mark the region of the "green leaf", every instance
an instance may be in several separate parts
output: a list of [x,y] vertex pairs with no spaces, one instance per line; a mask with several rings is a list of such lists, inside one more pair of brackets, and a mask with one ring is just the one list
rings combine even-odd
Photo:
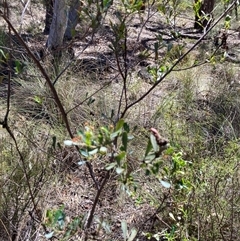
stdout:
[[89,157],[89,155],[87,151],[85,150],[80,150],[81,155],[83,155],[85,157]]
[[100,154],[106,154],[108,150],[106,147],[102,146],[101,146],[99,150]]
[[21,73],[23,69],[23,65],[19,60],[15,60],[14,62],[15,66],[14,68],[15,70],[16,75],[17,74]]
[[168,69],[168,67],[166,66],[161,66],[159,70],[161,73],[165,73]]
[[95,100],[95,99],[91,97],[90,97],[87,103],[88,107],[89,106],[96,101]]
[[121,131],[122,130],[117,130],[119,131],[116,131],[112,133],[111,132],[110,139],[113,140],[118,136],[119,136],[119,135]]
[[111,229],[109,223],[105,221],[103,221],[101,225],[102,225],[103,229],[107,232],[106,233],[110,234],[111,233]]
[[127,132],[123,132],[122,137],[122,141],[123,147],[122,151],[127,151],[128,137],[128,136]]
[[170,146],[169,148],[164,151],[164,154],[167,155],[173,155],[175,151],[175,149],[174,148]]
[[103,0],[102,4],[103,2],[103,6],[104,10],[108,9],[112,4],[112,0]]
[[153,147],[150,139],[148,142],[148,143],[145,153],[145,158],[147,156],[152,149]]
[[52,139],[53,143],[52,144],[53,149],[55,150],[56,148],[56,136],[53,136]]
[[6,61],[7,57],[2,49],[0,49],[0,53],[4,58]]
[[87,146],[91,146],[92,144],[93,134],[91,130],[87,130],[85,133],[85,143]]
[[152,134],[150,136],[151,143],[155,153],[158,153],[159,151],[159,147],[156,140],[155,136]]
[[73,141],[71,140],[64,140],[64,145],[68,146],[72,146],[73,145]]
[[63,210],[62,209],[58,209],[55,213],[54,216],[54,223],[58,223],[59,227],[62,228],[63,228],[65,221],[64,223],[65,219],[65,214]]
[[151,168],[152,173],[155,175],[159,172],[160,164],[161,163],[157,162],[153,164]]
[[123,128],[128,134],[130,130],[130,129],[129,125],[126,123],[123,124]]
[[145,163],[151,163],[156,157],[156,155],[155,154],[151,154],[147,156],[144,158]]
[[106,166],[106,170],[110,170],[114,168],[117,164],[116,162],[113,162],[111,163]]
[[51,210],[47,210],[46,214],[47,220],[46,224],[48,225],[52,225],[53,221],[53,211]]
[[225,20],[226,21],[230,21],[231,20],[231,16],[230,15],[226,15]]
[[79,161],[77,164],[80,166],[87,164],[86,163],[86,161]]
[[124,157],[125,159],[126,153],[125,151],[124,151],[120,153],[116,156],[115,155],[115,159],[118,161],[121,161]]
[[121,227],[123,234],[124,241],[126,241],[128,236],[127,224],[125,220],[123,221],[121,221]]
[[88,152],[89,155],[94,155],[98,152],[98,148],[95,149]]
[[132,135],[128,135],[128,140],[130,140],[134,139],[134,136]]
[[42,100],[41,97],[37,96],[34,96],[34,101],[39,104],[42,104]]
[[125,120],[121,119],[117,122],[115,130],[116,131],[120,130],[123,126],[124,125],[124,121]]
[[108,128],[104,127],[101,127],[99,133],[98,138],[101,145],[104,141],[109,141],[110,137],[111,137],[110,134],[110,130],[109,132]]
[[173,213],[170,212],[169,215],[175,222],[176,220],[174,216]]

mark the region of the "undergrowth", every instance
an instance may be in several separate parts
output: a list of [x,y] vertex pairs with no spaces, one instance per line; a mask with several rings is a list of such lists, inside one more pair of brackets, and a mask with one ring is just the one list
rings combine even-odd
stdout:
[[[165,18],[172,31],[171,36],[176,37],[174,45],[166,41],[160,36],[155,36],[153,45],[142,55],[148,63],[146,70],[151,77],[148,84],[134,72],[140,65],[138,61],[130,61],[135,51],[128,51],[128,20],[133,19],[134,13],[141,17],[142,0],[131,3],[124,3],[114,15],[116,19],[108,24],[115,36],[109,35],[109,47],[115,58],[111,66],[114,71],[103,73],[93,72],[89,73],[83,68],[73,69],[81,61],[65,57],[56,62],[51,60],[34,62],[33,55],[25,58],[27,68],[19,69],[9,64],[17,55],[12,55],[6,50],[2,50],[1,55],[2,64],[8,63],[10,74],[2,74],[1,93],[8,93],[1,97],[2,114],[0,152],[0,221],[1,237],[5,240],[100,240],[239,240],[239,136],[240,128],[238,122],[240,115],[236,69],[233,64],[224,64],[207,59],[212,55],[207,53],[198,60],[196,52],[214,51],[212,45],[189,54],[180,62],[193,42],[180,40],[176,30],[176,21],[186,3],[171,1],[158,9]],[[1,38],[1,44],[7,44],[6,39]],[[175,71],[170,67],[175,65],[180,68]],[[60,71],[72,61],[65,71]],[[39,66],[48,72],[46,76]]]

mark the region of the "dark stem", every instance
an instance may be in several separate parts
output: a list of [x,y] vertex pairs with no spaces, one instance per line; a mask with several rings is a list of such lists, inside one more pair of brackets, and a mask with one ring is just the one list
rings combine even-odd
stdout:
[[[99,188],[95,197],[93,205],[88,218],[86,226],[86,230],[89,229],[92,223],[96,207],[98,203],[99,199],[104,187],[105,187],[106,184],[108,179],[109,179],[110,173],[110,171],[107,171],[106,175],[101,184],[100,188]],[[85,241],[89,240],[88,239],[88,235],[86,232]]]

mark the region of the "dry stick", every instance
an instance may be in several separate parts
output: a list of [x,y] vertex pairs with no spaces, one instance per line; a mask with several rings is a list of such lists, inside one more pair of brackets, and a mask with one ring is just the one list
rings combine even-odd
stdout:
[[21,15],[21,21],[19,22],[21,22],[20,26],[22,26],[19,28],[22,28],[23,22],[23,20],[25,12],[26,10],[28,13],[28,6],[31,0],[28,0],[25,4],[24,6],[24,3],[21,1],[23,3],[24,7],[24,8]]
[[[127,29],[125,29],[124,40],[124,58],[123,56],[124,64],[124,71],[122,68],[120,63],[119,50],[115,48],[115,55],[117,63],[117,67],[118,71],[120,74],[122,78],[123,82],[123,86],[119,102],[117,114],[116,122],[119,120],[120,112],[121,109],[123,96],[124,96],[125,102],[125,108],[126,108],[128,104],[127,101],[127,85],[126,87],[127,81],[127,75],[128,71],[127,64]],[[124,22],[126,20],[125,18]]]
[[128,110],[129,109],[144,99],[147,95],[151,93],[155,87],[161,83],[173,70],[194,48],[195,50],[195,48],[207,35],[220,21],[232,8],[237,2],[239,0],[235,0],[220,16],[212,26],[208,29],[190,49],[177,60],[175,64],[172,65],[172,66],[159,80],[146,92],[140,98],[128,105],[122,113],[121,116],[121,118],[123,118]]
[[8,236],[9,241],[13,241],[12,240],[11,236],[6,226],[2,220],[1,218],[0,221],[0,222],[6,232]]
[[[155,15],[158,11],[158,10],[154,12],[151,14],[150,13],[150,8],[148,8],[147,17],[143,24],[142,25],[137,38],[137,42],[139,42],[141,34],[142,34],[143,29],[146,25],[151,17]],[[155,3],[150,4],[152,5]]]
[[[127,60],[127,40],[128,34],[127,29],[125,29],[124,40],[124,74],[125,78],[122,80],[124,81],[123,86],[124,95],[125,103],[125,108],[128,104],[127,95],[127,81],[128,69],[127,65],[128,67]],[[118,117],[119,119],[119,116]]]
[[[0,11],[0,15],[6,22],[10,28],[14,33],[17,37],[18,39],[24,47],[30,57],[35,63],[44,77],[52,93],[58,107],[60,111],[64,122],[66,126],[68,132],[71,138],[73,138],[74,137],[71,131],[67,116],[67,115],[61,102],[58,95],[56,90],[48,75],[45,70],[41,64],[29,48],[18,33],[9,20],[2,12],[3,11]],[[86,164],[89,170],[91,177],[93,180],[95,184],[97,189],[99,189],[99,186],[94,176],[91,164],[88,162],[86,162]],[[79,152],[79,148],[77,145],[76,147]]]
[[35,201],[34,195],[30,184],[30,178],[27,172],[27,166],[22,155],[15,137],[8,124],[8,117],[10,110],[10,84],[11,74],[9,71],[8,77],[8,81],[7,98],[7,111],[5,115],[4,120],[2,124],[3,128],[6,128],[7,131],[13,140],[17,151],[20,157],[20,159],[22,163],[23,167],[23,171],[27,182],[27,184],[29,191],[30,197],[33,204],[34,210],[37,210],[37,205]]

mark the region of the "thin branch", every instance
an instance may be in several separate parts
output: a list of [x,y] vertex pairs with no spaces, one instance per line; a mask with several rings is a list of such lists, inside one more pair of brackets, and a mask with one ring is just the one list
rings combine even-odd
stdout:
[[127,38],[128,34],[127,29],[125,29],[124,40],[124,76],[125,78],[123,79],[124,83],[123,87],[125,102],[125,108],[128,104],[127,95],[127,82],[128,70],[127,55],[127,46],[128,48],[127,42]]
[[96,207],[99,200],[99,198],[102,192],[105,185],[106,185],[107,181],[108,180],[110,175],[110,171],[107,171],[106,175],[103,180],[99,189],[98,190],[94,200],[94,202],[89,215],[86,226],[86,229],[90,228],[93,218],[93,216],[95,212]]
[[[148,7],[147,17],[143,24],[142,25],[138,34],[137,41],[138,42],[139,42],[141,34],[143,30],[143,29],[149,21],[151,17],[153,17],[156,13],[160,12],[158,10],[154,12],[151,14],[150,13],[150,8]],[[152,5],[155,3],[150,4]]]
[[25,3],[22,1],[21,1],[24,7],[24,8],[21,15],[21,20],[20,23],[21,21],[20,28],[22,28],[24,15],[25,15],[25,12],[29,12],[28,7],[29,4],[31,0],[29,0]]
[[[128,71],[127,62],[127,30],[125,25],[124,40],[124,50],[123,57],[124,65],[124,69],[122,69],[120,62],[120,58],[119,54],[121,50],[115,47],[115,51],[114,51],[117,63],[118,72],[119,72],[122,78],[123,82],[123,86],[119,101],[118,109],[117,113],[116,122],[118,121],[120,117],[120,113],[121,109],[123,96],[125,97],[125,109],[127,106],[127,86],[126,88],[127,80],[127,75]],[[124,21],[125,23],[125,18]],[[123,20],[121,23],[122,24]],[[119,44],[118,42],[117,44]],[[115,44],[116,46],[116,43]]]

